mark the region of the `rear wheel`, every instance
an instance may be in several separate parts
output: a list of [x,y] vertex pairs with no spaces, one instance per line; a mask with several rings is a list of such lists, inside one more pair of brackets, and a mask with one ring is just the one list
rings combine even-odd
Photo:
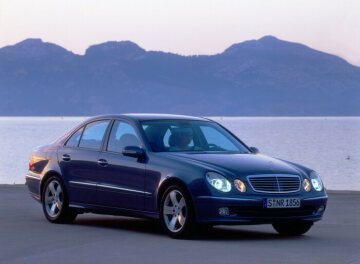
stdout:
[[70,208],[69,209],[69,204],[67,194],[64,186],[61,180],[56,176],[52,176],[47,180],[43,189],[42,198],[43,211],[46,217],[50,222],[55,223],[71,223],[77,217],[77,213]]
[[273,226],[276,231],[281,235],[292,236],[299,236],[309,231],[313,224],[313,222],[287,222],[283,223],[273,223]]
[[194,233],[195,223],[195,217],[193,207],[191,201],[186,192],[181,186],[177,185],[172,185],[165,191],[161,200],[160,207],[160,212],[161,222],[165,231],[173,238],[182,238],[190,236]]

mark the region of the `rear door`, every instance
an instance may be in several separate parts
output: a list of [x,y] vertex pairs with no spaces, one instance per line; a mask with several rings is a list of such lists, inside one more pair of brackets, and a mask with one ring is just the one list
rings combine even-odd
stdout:
[[123,148],[127,146],[137,146],[142,147],[142,144],[138,136],[134,127],[125,121],[115,120],[109,135],[108,143],[104,147],[104,151],[101,153],[99,159],[104,163],[99,167],[98,186],[98,200],[100,205],[115,207],[140,210],[144,209],[144,197],[145,163],[136,158],[125,156],[122,153]]
[[60,147],[58,151],[58,158],[60,167],[63,175],[66,179],[68,183],[69,200],[72,202],[95,204],[97,199],[97,171],[99,167],[98,160],[101,148],[103,143],[103,139],[110,121],[111,120],[101,120],[92,122],[81,128],[72,135],[63,147]]

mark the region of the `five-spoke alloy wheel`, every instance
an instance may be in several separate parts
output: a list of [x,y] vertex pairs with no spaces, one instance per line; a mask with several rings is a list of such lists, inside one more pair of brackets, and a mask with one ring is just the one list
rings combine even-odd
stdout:
[[174,189],[168,193],[165,199],[165,201],[163,205],[163,217],[167,227],[171,232],[177,232],[181,230],[184,226],[186,220],[187,212],[187,208],[186,204],[185,199],[182,194],[178,190]]
[[167,233],[174,238],[181,238],[186,236],[191,235],[195,223],[194,219],[194,215],[192,207],[191,201],[186,192],[181,186],[173,185],[166,189],[163,195],[161,200],[160,207],[161,221],[164,228]]
[[63,191],[60,184],[57,180],[53,180],[47,185],[44,198],[45,200],[45,206],[47,213],[50,217],[55,218],[61,211],[64,197],[63,196]]
[[59,223],[67,223],[71,222],[75,219],[77,215],[75,211],[74,211],[69,208],[68,199],[65,188],[61,180],[56,176],[51,176],[46,182],[43,189],[42,196],[42,200],[43,210],[46,217],[50,222]]

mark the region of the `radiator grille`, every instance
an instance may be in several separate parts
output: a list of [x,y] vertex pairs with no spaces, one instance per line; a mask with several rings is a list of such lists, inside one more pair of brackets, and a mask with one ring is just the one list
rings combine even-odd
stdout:
[[257,192],[270,193],[287,193],[296,192],[300,190],[301,185],[301,181],[299,176],[295,175],[255,175],[247,177],[250,184],[253,190]]

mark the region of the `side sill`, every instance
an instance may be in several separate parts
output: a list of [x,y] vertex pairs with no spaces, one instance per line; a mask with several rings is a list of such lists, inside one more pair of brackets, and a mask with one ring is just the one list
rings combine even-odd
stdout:
[[105,214],[110,215],[117,215],[122,216],[137,217],[154,219],[158,219],[159,217],[159,213],[155,212],[136,210],[121,208],[105,206],[100,206],[88,204],[80,204],[70,203],[68,207],[73,208],[85,213]]
[[256,198],[243,198],[231,197],[227,197],[211,196],[199,196],[196,198],[201,199],[207,199],[223,201],[262,201],[262,199]]

